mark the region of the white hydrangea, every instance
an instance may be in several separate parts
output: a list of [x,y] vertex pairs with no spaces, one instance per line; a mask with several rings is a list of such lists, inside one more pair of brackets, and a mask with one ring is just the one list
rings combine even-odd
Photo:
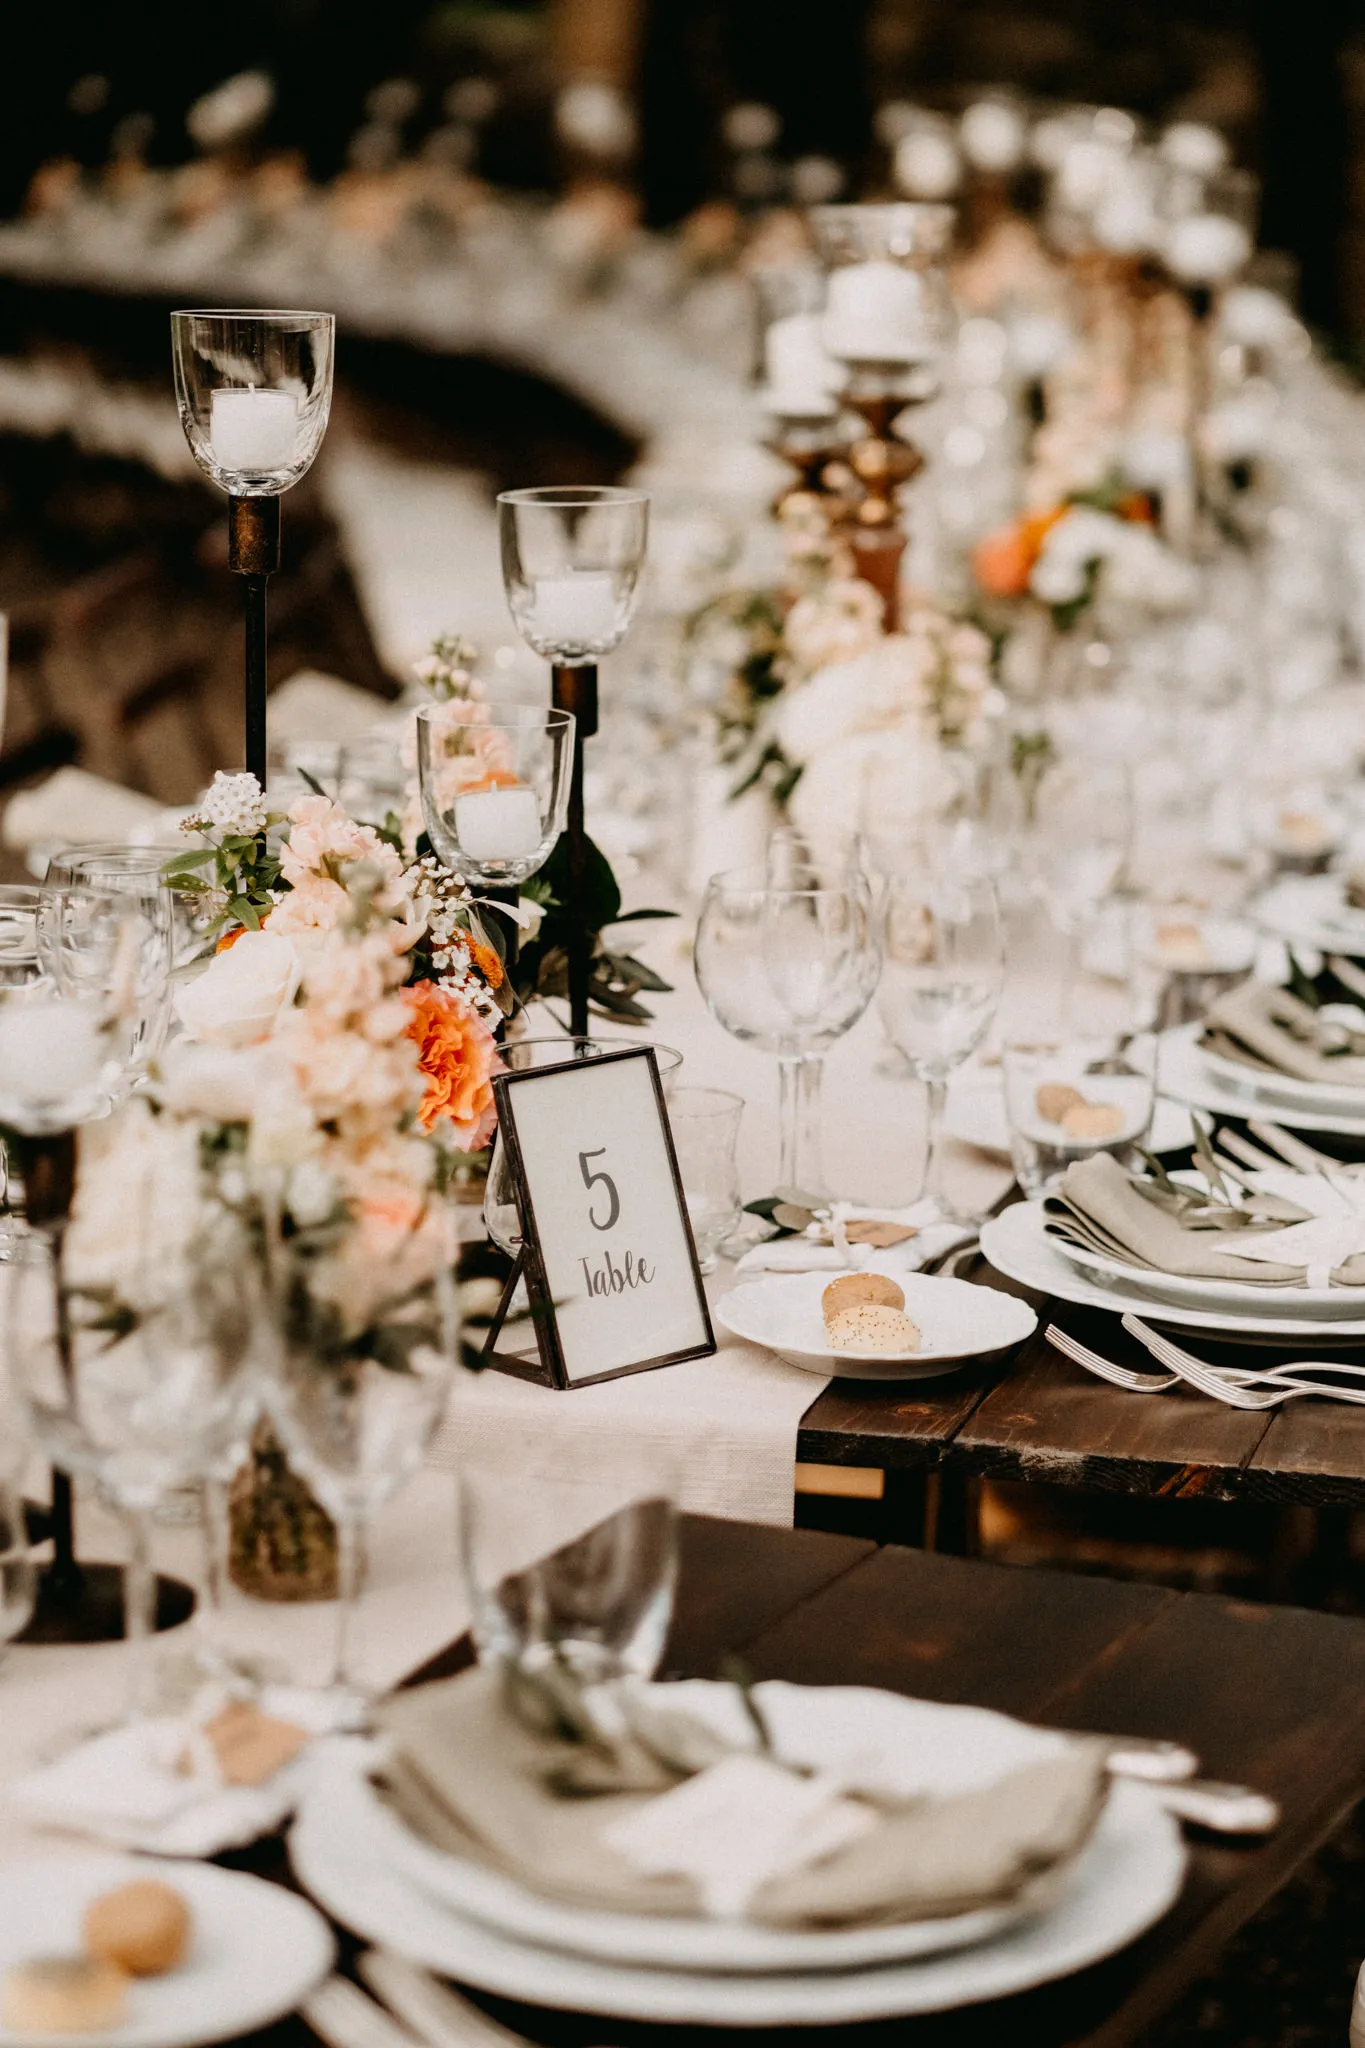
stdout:
[[248,836],[264,831],[267,820],[267,809],[261,785],[253,774],[245,772],[231,775],[218,771],[200,807],[201,814],[208,824],[224,837]]

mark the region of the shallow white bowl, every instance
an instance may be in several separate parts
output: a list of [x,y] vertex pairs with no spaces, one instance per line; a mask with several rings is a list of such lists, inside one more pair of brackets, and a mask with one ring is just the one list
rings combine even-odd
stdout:
[[[1037,1318],[1027,1303],[998,1289],[944,1277],[900,1272],[889,1274],[904,1291],[906,1312],[920,1330],[922,1342],[914,1352],[858,1353],[830,1349],[821,1306],[824,1291],[837,1276],[827,1272],[769,1276],[735,1287],[715,1305],[716,1318],[732,1334],[770,1349],[795,1366],[821,1375],[859,1379],[906,1380],[943,1376],[966,1360],[1013,1346],[1032,1334]],[[886,1270],[874,1262],[866,1270],[874,1272]]]

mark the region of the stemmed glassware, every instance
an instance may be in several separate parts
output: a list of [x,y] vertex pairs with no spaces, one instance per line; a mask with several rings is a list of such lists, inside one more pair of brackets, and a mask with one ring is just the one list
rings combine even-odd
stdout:
[[1023,849],[1033,887],[1068,947],[1064,1007],[1070,1013],[1080,977],[1082,944],[1100,909],[1121,878],[1131,848],[1133,813],[1131,774],[1123,762],[1067,754],[1047,765],[1029,794]]
[[417,714],[418,768],[424,821],[438,858],[472,886],[515,908],[521,884],[544,865],[565,825],[574,750],[574,716],[568,712],[514,704],[463,713],[447,703],[424,705]]
[[160,1050],[169,1020],[174,949],[174,911],[171,893],[161,874],[160,857],[146,852],[115,849],[100,855],[62,855],[52,864],[40,892],[35,923],[39,964],[54,988],[65,994],[90,997],[104,1004],[107,1030],[117,1029],[125,1058],[124,1087],[134,1085]]
[[926,868],[886,878],[882,908],[883,962],[877,1002],[887,1032],[926,1087],[928,1096],[928,1147],[923,1192],[946,1218],[964,1221],[944,1191],[942,1171],[942,1127],[949,1075],[981,1044],[997,1009],[1004,983],[1004,948],[996,894],[990,882]]
[[273,1334],[268,1363],[267,1408],[294,1470],[308,1484],[337,1527],[339,1597],[332,1691],[338,1723],[361,1728],[369,1721],[369,1701],[353,1670],[353,1622],[368,1522],[418,1469],[447,1402],[457,1349],[458,1320],[449,1219],[439,1204],[427,1204],[407,1223],[363,1213],[281,1237],[271,1248],[270,1308]]
[[821,1152],[820,1113],[824,1053],[858,1021],[873,996],[882,960],[869,888],[859,873],[846,872],[824,885],[797,866],[785,885],[773,885],[768,868],[733,870],[711,877],[700,911],[694,957],[698,985],[714,1017],[732,1035],[776,1054],[779,1068],[781,1145],[778,1192],[795,1199],[826,1198]]
[[[254,1314],[251,1248],[234,1217],[203,1202],[194,1132],[186,1128],[173,1152],[159,1148],[145,1173],[104,1196],[116,1203],[133,1241],[132,1257],[120,1256],[107,1235],[119,1222],[98,1206],[62,1231],[30,1232],[22,1242],[12,1270],[9,1348],[16,1389],[32,1436],[47,1457],[67,1475],[94,1479],[122,1515],[128,1531],[129,1561],[125,1569],[124,1626],[128,1642],[143,1646],[155,1628],[156,1580],[150,1561],[150,1525],[154,1511],[173,1494],[244,1454],[256,1401],[252,1378]],[[212,1286],[217,1306],[213,1342],[190,1340],[190,1305]],[[145,1658],[134,1670],[131,1705],[136,1712],[151,1704],[155,1686]]]
[[199,308],[171,313],[174,377],[181,422],[197,463],[221,488],[236,496],[275,496],[297,483],[315,458],[327,427],[332,388],[335,324],[332,314],[302,311]]

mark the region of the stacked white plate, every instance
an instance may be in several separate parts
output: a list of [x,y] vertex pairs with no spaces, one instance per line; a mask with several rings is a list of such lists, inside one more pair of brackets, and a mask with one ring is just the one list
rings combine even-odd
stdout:
[[1256,1068],[1202,1048],[1198,1042],[1202,1027],[1196,1022],[1163,1035],[1159,1056],[1159,1086],[1165,1095],[1216,1115],[1242,1118],[1259,1117],[1294,1129],[1365,1138],[1365,1088],[1302,1080]]
[[1284,877],[1265,891],[1254,907],[1254,915],[1264,930],[1293,945],[1349,955],[1365,955],[1365,912],[1348,902],[1346,879],[1339,873]]
[[[828,2024],[935,2011],[1013,1993],[1072,1973],[1128,1944],[1164,1913],[1179,1893],[1186,1857],[1178,1829],[1148,1786],[1115,1780],[1101,1821],[1083,1851],[1049,1888],[1049,1895],[938,1921],[809,1932],[767,1930],[742,1922],[614,1914],[560,1903],[537,1895],[510,1877],[438,1850],[411,1832],[365,1779],[349,1774],[314,1789],[291,1834],[291,1855],[301,1883],[343,1925],[436,1971],[481,1989],[542,2006],[655,2022],[764,2027]],[[892,1757],[942,1794],[975,1789],[1055,1751],[1065,1738],[981,1710],[947,1708],[859,1688],[763,1686],[759,1694],[783,1754],[836,1758],[860,1752]]]

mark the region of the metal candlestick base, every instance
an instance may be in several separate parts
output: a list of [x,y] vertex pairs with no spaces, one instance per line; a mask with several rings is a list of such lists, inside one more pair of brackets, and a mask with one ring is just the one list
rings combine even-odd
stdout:
[[243,579],[245,623],[245,765],[264,789],[267,778],[267,581],[280,565],[280,501],[278,496],[232,496],[229,501],[229,568]]
[[566,912],[569,929],[567,952],[571,1035],[582,1037],[588,1034],[589,992],[593,944],[585,914],[586,844],[583,785],[584,769],[584,742],[598,731],[598,672],[596,664],[552,665],[553,706],[574,713],[576,723],[573,762],[565,832],[568,874]]

